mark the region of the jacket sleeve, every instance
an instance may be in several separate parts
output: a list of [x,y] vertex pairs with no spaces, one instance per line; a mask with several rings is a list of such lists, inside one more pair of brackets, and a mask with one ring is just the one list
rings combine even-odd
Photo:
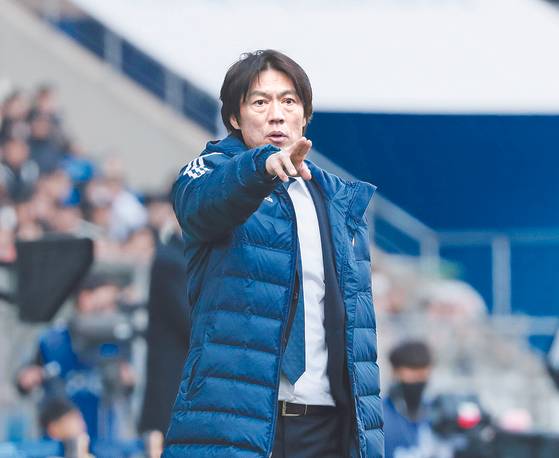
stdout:
[[245,151],[230,158],[224,154],[216,153],[199,156],[181,170],[172,190],[172,201],[175,213],[185,236],[192,241],[207,242],[221,238],[243,222],[258,208],[262,201],[275,187],[277,180],[267,174],[265,168],[266,159],[279,149],[270,144],[266,146]]

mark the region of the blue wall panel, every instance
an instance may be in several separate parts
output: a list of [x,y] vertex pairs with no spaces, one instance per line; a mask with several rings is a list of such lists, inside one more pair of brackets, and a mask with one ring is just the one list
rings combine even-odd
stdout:
[[559,116],[437,115],[402,115],[346,113],[316,113],[309,127],[308,134],[319,151],[355,175],[377,185],[384,195],[435,229],[497,229],[559,226]]
[[[477,230],[508,231],[537,229],[547,231],[559,228],[559,115],[434,115],[351,113],[316,113],[307,131],[316,149],[357,177],[376,184],[385,196],[436,230]],[[538,315],[559,315],[559,245],[549,242],[541,245],[511,245],[512,312]],[[489,244],[484,247],[444,248],[441,255],[459,268],[458,277],[472,284],[492,308],[491,252]],[[377,239],[380,246],[394,252],[406,251],[410,254],[417,254],[380,224]]]

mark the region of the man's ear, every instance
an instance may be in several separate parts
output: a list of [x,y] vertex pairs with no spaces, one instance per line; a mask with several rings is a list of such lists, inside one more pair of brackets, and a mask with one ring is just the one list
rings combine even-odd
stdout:
[[231,115],[229,119],[231,125],[234,129],[239,130],[240,130],[240,125],[238,121],[236,116],[235,115]]

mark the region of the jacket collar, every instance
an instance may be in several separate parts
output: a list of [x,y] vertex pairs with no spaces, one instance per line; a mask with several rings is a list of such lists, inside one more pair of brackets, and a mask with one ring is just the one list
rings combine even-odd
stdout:
[[356,221],[361,220],[376,189],[374,185],[359,180],[348,181],[327,172],[319,167],[311,161],[306,161],[313,178],[318,185],[328,205],[332,207],[340,213],[349,216]]
[[245,151],[249,149],[240,138],[239,138],[231,134],[221,140],[211,141],[207,143],[205,151],[209,153],[218,152],[223,153],[229,156],[232,156],[237,153]]

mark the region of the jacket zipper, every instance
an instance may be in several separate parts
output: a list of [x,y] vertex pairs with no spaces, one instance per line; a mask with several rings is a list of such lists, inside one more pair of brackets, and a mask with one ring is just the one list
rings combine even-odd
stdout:
[[280,345],[280,351],[278,367],[276,375],[276,380],[275,399],[273,412],[271,441],[268,445],[267,453],[269,457],[271,456],[276,432],[276,428],[278,405],[278,400],[280,377],[282,361],[285,348],[287,344],[287,334],[291,327],[292,322],[294,318],[294,312],[295,310],[294,303],[298,298],[298,292],[296,288],[299,281],[297,270],[298,256],[298,247],[297,224],[295,211],[286,189],[285,194],[281,191],[278,193],[286,203],[293,221],[292,237],[294,241],[295,251],[291,268],[294,273],[290,288],[290,300],[288,314],[288,321],[284,325],[282,319],[282,329]]

